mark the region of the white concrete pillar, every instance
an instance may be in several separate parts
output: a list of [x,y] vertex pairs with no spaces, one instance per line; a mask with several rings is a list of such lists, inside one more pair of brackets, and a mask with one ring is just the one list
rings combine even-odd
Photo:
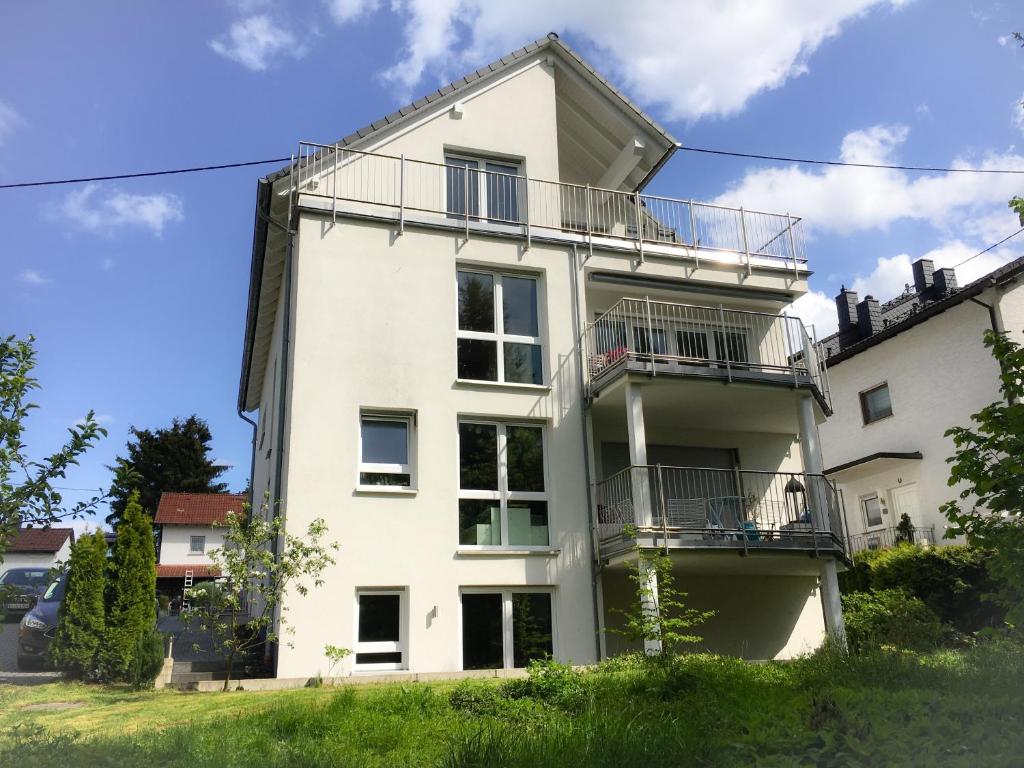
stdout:
[[[639,573],[643,583],[646,587],[641,607],[646,616],[657,620],[659,616],[658,583],[656,571],[650,563],[641,559],[638,564]],[[661,654],[662,644],[660,640],[646,639],[644,643],[644,653],[649,656]]]
[[815,418],[813,396],[806,393],[798,399],[798,418],[800,434],[800,448],[804,471],[808,475],[815,475],[819,477],[807,477],[806,497],[812,512],[812,520],[816,531],[830,531],[830,509],[828,489],[823,478],[823,463],[817,426]]
[[846,645],[845,625],[843,617],[837,567],[834,559],[828,558],[822,560],[820,579],[822,602],[827,633],[834,643],[845,649]]
[[644,421],[642,390],[640,385],[628,382],[625,392],[627,431],[631,467],[631,483],[634,517],[635,524],[640,527],[650,527],[653,521],[650,473],[647,467],[646,439]]

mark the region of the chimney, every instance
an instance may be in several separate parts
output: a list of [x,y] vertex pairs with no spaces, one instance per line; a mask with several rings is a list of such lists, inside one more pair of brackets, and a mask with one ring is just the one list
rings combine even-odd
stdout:
[[933,278],[933,291],[936,298],[944,296],[956,291],[958,287],[955,271],[950,268],[944,268],[934,272]]
[[927,293],[933,284],[934,265],[932,260],[926,259],[919,259],[912,264],[915,289],[917,293]]
[[861,339],[866,339],[883,329],[883,325],[879,301],[868,295],[865,299],[856,306],[858,323]]
[[857,316],[857,292],[847,290],[844,285],[835,299],[837,309],[839,330],[839,345],[841,349],[857,342],[860,337]]

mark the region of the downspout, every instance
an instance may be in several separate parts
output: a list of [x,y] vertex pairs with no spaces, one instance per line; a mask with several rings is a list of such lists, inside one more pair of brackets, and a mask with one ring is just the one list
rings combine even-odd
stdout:
[[[992,281],[992,286],[995,292],[995,301],[991,304],[987,304],[979,300],[973,296],[969,297],[970,301],[988,310],[991,329],[998,334],[1004,334],[1005,330],[1003,325],[998,307],[1001,290],[1001,286]],[[1009,394],[1006,399],[1008,404],[1012,405],[1016,404],[1016,398]],[[1005,373],[1005,366],[1000,362],[1001,373]]]
[[253,487],[256,458],[257,442],[258,424],[243,412],[241,405],[237,405],[237,413],[239,418],[251,425],[252,429],[251,454],[248,502],[251,514],[254,507],[254,485]]
[[583,441],[583,448],[589,533],[592,606],[594,617],[596,656],[597,661],[601,661],[601,642],[600,635],[601,621],[598,597],[598,555],[595,545],[595,535],[596,527],[594,517],[592,482],[593,472],[590,462],[590,453],[587,447],[589,438],[587,427],[585,402],[586,384],[584,377],[585,352],[583,348],[581,316],[579,301],[579,262],[577,246],[574,242],[571,253],[573,300],[573,308],[579,347],[579,356],[578,375],[580,398],[581,432]]

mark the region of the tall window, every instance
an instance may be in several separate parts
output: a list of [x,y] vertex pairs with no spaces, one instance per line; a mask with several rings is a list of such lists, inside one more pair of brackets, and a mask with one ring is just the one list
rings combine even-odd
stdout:
[[459,542],[461,546],[549,546],[547,497],[544,465],[543,428],[536,426],[461,421],[459,426],[460,474],[459,507]]
[[467,670],[476,669],[518,668],[527,667],[530,661],[547,658],[553,655],[553,629],[551,595],[548,591],[465,590],[462,597],[463,668]]
[[360,417],[360,435],[359,486],[371,486],[409,488],[413,484],[412,437],[412,414],[363,412]]
[[203,554],[205,551],[205,536],[201,535],[190,536],[190,554]]
[[892,415],[893,413],[890,395],[887,382],[859,394],[863,419],[865,425]]
[[518,199],[525,179],[519,175],[519,166],[513,163],[489,161],[482,159],[447,155],[445,159],[446,167],[447,210],[450,218],[466,219],[467,211],[470,218],[480,218],[482,213],[487,220],[498,223],[520,224]]
[[357,669],[368,670],[401,669],[406,666],[406,635],[404,609],[404,590],[367,590],[357,591],[357,623],[354,661]]
[[457,273],[458,311],[457,345],[458,349],[458,379],[535,384],[543,384],[542,348],[539,330],[537,279],[530,277],[498,274],[459,269]]
[[883,514],[880,500],[876,494],[862,499],[862,506],[864,513],[866,524],[868,528],[877,527],[883,525]]

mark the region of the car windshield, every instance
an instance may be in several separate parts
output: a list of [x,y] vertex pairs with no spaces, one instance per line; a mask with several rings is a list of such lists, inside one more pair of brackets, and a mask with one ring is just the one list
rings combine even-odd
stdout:
[[49,572],[44,569],[10,569],[0,576],[0,584],[7,586],[20,586],[37,587],[45,585],[47,583]]
[[40,599],[40,602],[60,602],[64,594],[66,582],[66,576],[62,575],[50,584]]

